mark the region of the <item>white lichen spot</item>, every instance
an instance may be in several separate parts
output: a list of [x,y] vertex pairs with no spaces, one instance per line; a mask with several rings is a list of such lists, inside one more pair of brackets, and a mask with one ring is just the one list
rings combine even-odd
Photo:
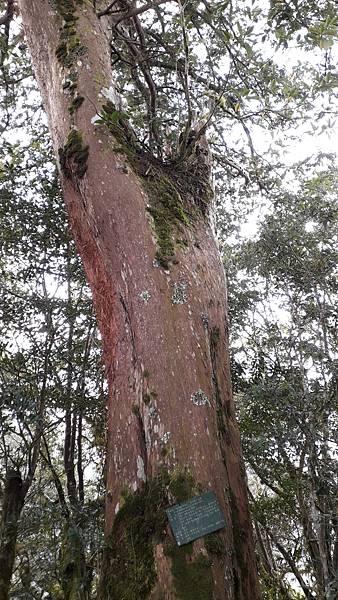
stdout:
[[187,283],[184,281],[180,282],[175,282],[172,284],[173,290],[172,294],[171,299],[173,305],[183,304],[187,302],[187,295],[186,291],[187,287]]
[[135,482],[134,481],[132,485],[132,489],[135,493],[137,491],[138,487],[138,485],[136,481]]
[[148,431],[147,430],[145,435],[146,443],[146,448],[148,452],[151,447],[152,442],[150,432]]
[[146,480],[146,476],[144,466],[144,462],[141,456],[139,454],[137,457],[137,477],[143,481],[145,482]]
[[202,406],[206,405],[210,406],[210,402],[206,394],[199,388],[196,392],[191,395],[191,402],[197,406]]
[[139,295],[140,300],[146,304],[147,304],[151,297],[151,295],[148,290],[144,290],[140,292]]
[[160,441],[163,445],[164,444],[168,443],[169,439],[170,439],[171,433],[169,432],[165,432],[161,438],[160,437]]
[[156,408],[154,406],[150,406],[149,411],[149,417],[153,419],[154,418],[156,418],[158,413],[157,412]]
[[156,259],[154,259],[152,265],[153,263],[153,267],[157,268],[161,268],[159,267],[161,266],[158,260]]
[[118,513],[120,506],[119,502],[118,502],[115,507],[115,515]]
[[82,67],[83,65],[82,61],[80,59],[79,61],[78,59],[77,64],[78,67]]

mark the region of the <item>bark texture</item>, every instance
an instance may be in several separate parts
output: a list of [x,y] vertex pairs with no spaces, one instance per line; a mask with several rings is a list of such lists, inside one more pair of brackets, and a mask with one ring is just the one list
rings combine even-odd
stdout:
[[[108,112],[113,110],[112,92],[106,93],[112,81],[108,41],[104,25],[96,16],[90,2],[33,0],[19,0],[22,17],[55,148],[59,155],[61,176],[72,229],[93,293],[94,303],[103,341],[104,359],[109,386],[107,465],[106,546],[100,592],[101,600],[128,598],[219,600],[259,598],[253,542],[247,500],[245,475],[231,394],[228,353],[225,280],[218,251],[210,225],[192,186],[190,191],[177,174],[136,154],[131,133],[125,124],[111,125]],[[170,502],[184,499],[209,487],[214,490],[225,514],[227,529],[179,549],[173,544],[163,511]],[[106,116],[100,125],[92,123],[96,113]]]

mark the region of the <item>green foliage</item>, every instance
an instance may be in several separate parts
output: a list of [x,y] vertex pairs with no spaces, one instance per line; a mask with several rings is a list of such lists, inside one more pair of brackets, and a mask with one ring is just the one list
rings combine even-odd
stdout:
[[[297,194],[281,189],[272,197],[273,205],[262,221],[256,239],[241,243],[234,255],[241,280],[232,279],[230,290],[233,301],[232,320],[234,381],[245,456],[248,462],[253,493],[252,512],[257,527],[273,547],[278,559],[279,583],[264,561],[261,567],[267,598],[283,593],[293,597],[282,574],[285,568],[295,574],[295,566],[301,571],[304,564],[314,579],[313,592],[322,597],[333,576],[332,568],[326,581],[319,573],[320,556],[311,549],[314,540],[327,544],[329,565],[333,555],[334,474],[337,467],[335,451],[331,444],[337,420],[335,383],[336,379],[336,308],[338,292],[337,279],[337,170],[333,167],[326,169],[317,167],[311,178],[304,177],[299,183]],[[282,547],[286,554],[280,554]]]
[[[25,480],[31,464],[35,432],[42,427],[41,455],[20,520],[15,569],[12,584],[12,595],[19,598],[49,596],[56,600],[64,600],[60,548],[66,555],[68,538],[61,543],[60,533],[70,515],[74,520],[83,548],[81,570],[85,584],[94,588],[97,572],[92,561],[102,543],[103,519],[103,476],[102,469],[105,429],[105,391],[90,293],[86,285],[81,264],[69,235],[66,214],[51,147],[34,84],[29,79],[24,86],[10,84],[6,94],[0,86],[0,97],[4,114],[8,116],[7,127],[1,138],[0,200],[1,244],[0,274],[2,289],[0,308],[1,327],[0,344],[0,432],[0,485],[7,466],[17,465]],[[64,471],[63,452],[65,414],[69,415],[77,440],[74,459],[78,462],[75,474],[78,505],[67,495],[68,479]],[[14,58],[6,71],[6,77],[25,80],[30,68],[26,61],[25,47],[19,38],[21,63]],[[83,498],[79,478],[87,460],[94,466],[92,475],[85,474]],[[25,136],[21,134],[23,120],[25,124]],[[60,490],[65,496],[63,505]],[[79,456],[80,449],[86,458]]]
[[337,20],[336,7],[334,2],[315,2],[311,0],[308,2],[300,4],[292,1],[291,5],[284,1],[276,0],[271,0],[270,4],[269,19],[269,25],[276,25],[275,34],[280,42],[286,45],[295,39],[299,43],[308,46],[317,46],[322,49],[327,49],[331,47],[337,37]]

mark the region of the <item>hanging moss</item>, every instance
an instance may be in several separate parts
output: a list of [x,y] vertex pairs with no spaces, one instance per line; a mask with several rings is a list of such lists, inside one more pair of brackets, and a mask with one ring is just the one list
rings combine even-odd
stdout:
[[84,145],[81,132],[75,129],[72,129],[69,134],[66,143],[63,148],[59,148],[59,157],[61,169],[66,177],[71,179],[74,174],[79,178],[83,177],[87,169],[87,161],[89,153],[89,145]]
[[117,144],[115,150],[123,153],[134,171],[138,176],[150,202],[147,209],[153,220],[158,247],[156,258],[159,264],[164,268],[168,268],[169,264],[176,262],[175,255],[176,237],[180,241],[185,238],[181,235],[177,236],[177,232],[182,235],[185,229],[190,226],[196,218],[202,214],[205,215],[212,193],[209,183],[209,176],[198,171],[197,167],[192,168],[192,164],[182,165],[171,162],[163,162],[152,155],[142,147],[129,125],[125,113],[117,110],[113,102],[107,101],[102,107],[102,115],[101,124],[105,124],[114,137]]
[[186,500],[200,492],[200,488],[186,469],[169,473],[163,469],[157,477],[147,482],[144,488],[134,493],[127,491],[122,496],[120,509],[116,516],[113,527],[104,551],[102,571],[104,575],[101,581],[99,596],[100,600],[144,600],[149,598],[157,580],[154,555],[154,546],[162,542],[166,554],[171,560],[175,592],[178,598],[184,600],[211,600],[212,596],[213,582],[210,559],[202,554],[192,559],[193,543],[179,548],[167,532],[167,518],[165,510],[169,504]]

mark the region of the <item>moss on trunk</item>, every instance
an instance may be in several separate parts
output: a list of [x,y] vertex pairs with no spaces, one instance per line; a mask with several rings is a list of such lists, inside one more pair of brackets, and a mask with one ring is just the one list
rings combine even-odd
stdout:
[[118,111],[112,101],[108,100],[102,107],[101,119],[96,120],[97,125],[104,124],[113,136],[117,144],[116,150],[124,155],[132,168],[139,178],[150,203],[147,209],[153,220],[155,234],[157,239],[158,249],[156,256],[158,262],[162,267],[167,268],[171,262],[177,262],[175,255],[175,246],[185,242],[184,227],[188,226],[201,216],[205,216],[213,194],[210,184],[209,172],[206,171],[200,157],[192,156],[186,163],[178,159],[163,161],[155,157],[141,144],[128,124],[125,113]]
[[194,553],[194,543],[178,547],[168,529],[167,518],[165,509],[172,503],[184,501],[201,492],[202,488],[196,483],[188,471],[174,471],[170,473],[162,470],[157,477],[152,479],[141,489],[134,493],[128,490],[122,495],[120,509],[116,516],[111,534],[106,543],[104,554],[99,599],[104,600],[143,600],[150,598],[157,580],[154,552],[155,545],[162,544],[165,556],[170,559],[173,591],[177,598],[183,600],[211,600],[213,591],[212,560],[212,551],[208,556],[208,551]]
[[92,571],[90,567],[88,568],[86,564],[83,542],[80,529],[69,520],[65,525],[63,530],[60,557],[60,569],[62,577],[61,582],[64,595],[64,600],[89,600],[92,577]]

